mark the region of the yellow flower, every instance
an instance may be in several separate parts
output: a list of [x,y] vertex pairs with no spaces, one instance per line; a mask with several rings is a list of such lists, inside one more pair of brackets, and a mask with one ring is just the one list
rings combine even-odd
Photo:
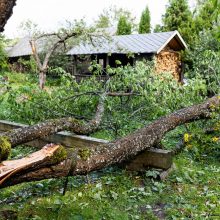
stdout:
[[216,131],[220,130],[220,121],[216,123],[214,129]]
[[217,137],[213,137],[212,140],[214,142],[216,142],[220,139]]
[[184,141],[185,143],[189,142],[189,140],[191,136],[192,135],[190,135],[187,133],[185,133],[184,136]]

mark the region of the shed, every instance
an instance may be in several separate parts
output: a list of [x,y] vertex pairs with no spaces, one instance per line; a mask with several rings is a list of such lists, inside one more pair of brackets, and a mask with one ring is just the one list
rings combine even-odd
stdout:
[[[11,59],[17,59],[23,57],[23,58],[28,57],[32,55],[32,50],[30,44],[31,37],[27,36],[19,39],[18,39],[17,43],[9,49],[7,51],[8,57]],[[44,47],[46,46],[46,41],[43,39],[38,39],[36,42],[37,47],[39,52],[42,52]]]
[[[120,60],[123,65],[129,64],[134,66],[136,61],[144,59],[150,59],[155,58],[156,64],[155,68],[157,73],[164,72],[171,72],[175,78],[179,81],[182,79],[181,74],[181,62],[180,51],[187,48],[186,44],[181,36],[178,31],[172,31],[170,32],[153,33],[145,34],[135,34],[129,35],[113,36],[108,38],[104,37],[93,37],[91,41],[83,42],[79,45],[75,46],[69,51],[68,50],[67,55],[71,56],[74,62],[73,67],[73,71],[74,75],[80,75],[89,74],[88,68],[89,64],[89,61],[96,59],[98,63],[102,65],[104,70],[108,64],[112,67],[116,67],[116,60]],[[85,57],[86,56],[90,58],[86,61],[88,62],[79,62],[81,56]],[[77,68],[80,64],[82,68]]]
[[[33,54],[30,43],[30,40],[33,39],[29,36],[25,36],[25,37],[18,39],[16,43],[13,46],[6,48],[6,52],[9,59],[9,62],[12,70],[18,71],[21,72],[26,71],[26,70],[25,66],[21,63],[18,62],[21,57],[24,60],[30,60],[30,58]],[[39,53],[43,53],[49,45],[50,43],[51,37],[43,37],[36,40],[36,44],[37,50]]]

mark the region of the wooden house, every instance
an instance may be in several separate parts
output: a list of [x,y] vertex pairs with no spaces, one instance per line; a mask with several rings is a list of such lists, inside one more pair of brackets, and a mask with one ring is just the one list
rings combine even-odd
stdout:
[[73,47],[67,54],[71,57],[73,65],[72,66],[72,72],[75,76],[80,77],[87,76],[90,74],[88,68],[90,64],[90,61],[95,60],[105,69],[107,65],[114,67],[116,66],[116,60],[120,61],[122,65],[128,65],[126,64],[135,65],[136,60],[137,61],[145,59],[149,60],[154,58],[156,63],[155,68],[157,73],[164,72],[171,72],[174,77],[179,81],[182,81],[183,76],[182,75],[180,51],[187,48],[186,44],[180,35],[178,31],[174,31],[170,32],[153,33],[145,34],[138,34],[115,36],[111,36],[110,38],[102,37],[93,37],[91,41],[85,42]]
[[[32,55],[33,54],[32,51],[30,44],[31,37],[27,36],[17,40],[17,41],[13,46],[6,48],[6,52],[8,57],[8,60],[10,64],[10,68],[15,71],[24,72],[26,71],[26,68],[24,64],[18,61],[21,59],[25,61],[30,60],[30,58]],[[44,51],[46,46],[47,46],[47,41],[46,43],[45,39],[38,39],[37,41],[36,39],[36,44],[38,52],[41,53]]]

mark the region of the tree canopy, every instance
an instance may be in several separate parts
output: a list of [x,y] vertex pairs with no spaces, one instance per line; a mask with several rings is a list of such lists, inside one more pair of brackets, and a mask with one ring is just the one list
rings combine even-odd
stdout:
[[193,27],[193,19],[192,14],[189,8],[187,0],[169,0],[169,4],[164,15],[163,16],[162,21],[163,19],[163,30],[166,31],[171,31],[178,30],[181,34],[186,42],[190,43],[192,39],[192,35],[191,31]]
[[151,22],[150,12],[148,6],[146,6],[146,7],[142,13],[139,25],[139,30],[137,31],[141,34],[146,33],[150,33],[151,26],[150,22]]
[[127,19],[125,16],[121,16],[119,19],[119,20],[117,28],[117,35],[126,35],[131,34],[131,24]]

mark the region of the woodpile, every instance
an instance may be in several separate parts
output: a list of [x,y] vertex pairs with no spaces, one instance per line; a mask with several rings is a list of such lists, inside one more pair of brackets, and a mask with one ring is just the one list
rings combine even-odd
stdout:
[[164,72],[171,72],[171,73],[176,80],[180,81],[181,69],[181,58],[179,52],[172,50],[168,47],[165,48],[165,49],[161,51],[157,56],[156,54],[156,73],[160,74]]

